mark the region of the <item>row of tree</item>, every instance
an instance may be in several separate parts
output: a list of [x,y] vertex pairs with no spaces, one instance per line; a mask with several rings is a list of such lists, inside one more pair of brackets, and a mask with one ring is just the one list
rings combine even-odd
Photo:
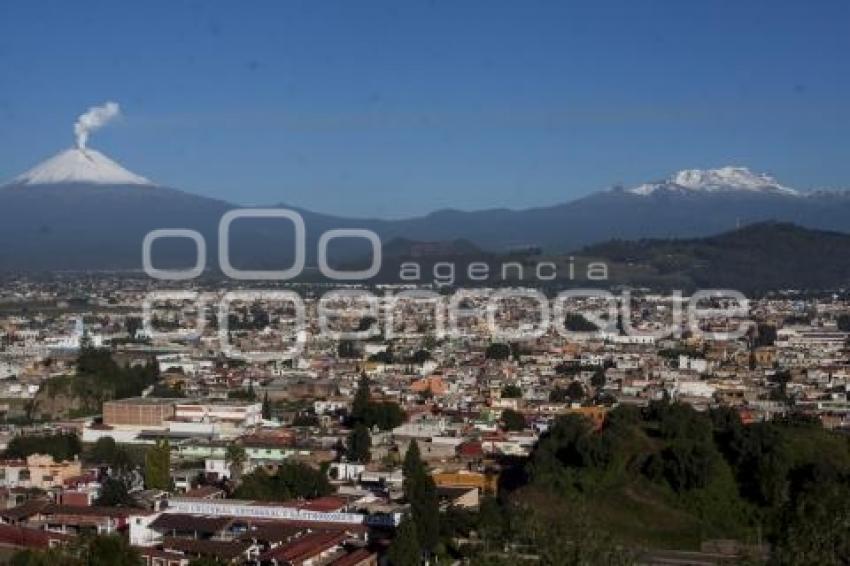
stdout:
[[4,454],[4,458],[17,459],[23,459],[33,454],[49,454],[56,462],[72,460],[80,455],[82,447],[79,437],[75,434],[60,433],[47,435],[20,435],[13,438],[8,444]]
[[352,404],[352,408],[348,419],[352,430],[348,437],[346,455],[350,461],[365,463],[371,461],[371,441],[370,432],[374,427],[383,430],[391,430],[399,426],[404,422],[405,416],[404,412],[398,404],[391,402],[377,402],[372,400],[370,382],[367,375],[363,373],[360,377]]
[[10,566],[137,566],[142,563],[142,558],[138,551],[131,546],[126,538],[120,535],[101,535],[99,536],[82,536],[74,541],[64,545],[44,550],[35,550],[27,549],[16,552],[9,560]]
[[243,477],[240,484],[234,491],[232,496],[239,499],[248,499],[262,501],[282,501],[299,498],[314,498],[328,495],[334,491],[323,470],[317,470],[303,463],[286,461],[279,464],[276,471],[270,474],[261,468]]

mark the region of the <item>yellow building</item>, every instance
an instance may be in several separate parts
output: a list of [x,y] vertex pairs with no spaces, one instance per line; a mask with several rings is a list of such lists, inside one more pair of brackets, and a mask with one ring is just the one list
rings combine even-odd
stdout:
[[477,488],[483,493],[487,493],[496,494],[498,487],[498,475],[488,475],[481,473],[462,470],[455,472],[444,472],[435,474],[432,476],[437,487],[472,487]]

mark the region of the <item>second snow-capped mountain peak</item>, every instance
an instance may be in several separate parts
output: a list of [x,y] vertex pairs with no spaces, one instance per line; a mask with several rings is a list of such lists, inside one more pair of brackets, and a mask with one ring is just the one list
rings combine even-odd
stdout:
[[801,195],[798,191],[780,184],[776,179],[765,173],[755,173],[745,167],[726,166],[718,169],[689,169],[680,171],[660,182],[643,184],[627,191],[639,195],[649,195],[658,191],[695,192],[714,192],[739,191],[781,194],[791,196]]

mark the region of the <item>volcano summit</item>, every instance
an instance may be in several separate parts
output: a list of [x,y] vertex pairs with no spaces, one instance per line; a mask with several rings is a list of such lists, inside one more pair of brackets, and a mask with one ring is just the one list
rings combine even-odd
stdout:
[[126,169],[97,150],[86,148],[75,147],[64,151],[46,160],[11,181],[10,185],[45,185],[68,184],[117,185],[142,185],[155,186],[151,181]]

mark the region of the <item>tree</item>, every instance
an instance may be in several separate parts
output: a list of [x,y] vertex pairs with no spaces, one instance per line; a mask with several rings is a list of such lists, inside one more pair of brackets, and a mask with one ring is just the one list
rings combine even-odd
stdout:
[[389,401],[385,402],[373,402],[368,405],[367,411],[363,419],[363,424],[369,428],[377,426],[381,430],[391,430],[401,425],[404,421],[405,413],[397,403]]
[[360,357],[360,354],[357,350],[353,342],[349,340],[341,340],[337,348],[337,356],[340,358],[344,358],[351,359]]
[[790,450],[781,428],[771,423],[758,423],[743,428],[739,420],[730,422],[726,429],[717,434],[721,449],[735,472],[741,494],[745,498],[760,505],[770,506],[782,504],[788,495],[788,475],[792,465]]
[[534,480],[538,483],[544,483],[549,477],[558,475],[564,467],[585,467],[589,462],[587,447],[594,441],[588,440],[591,435],[591,423],[585,418],[579,415],[572,414],[557,417],[553,425],[545,436],[543,436],[531,455],[530,460],[530,472]]
[[352,425],[359,423],[364,425],[369,429],[375,426],[382,430],[390,430],[402,424],[405,417],[404,412],[398,404],[391,402],[373,402],[371,398],[369,377],[365,373],[361,374],[352,404],[350,419]]
[[606,374],[604,368],[598,368],[594,373],[590,380],[590,384],[597,389],[600,389],[604,387],[606,383]]
[[370,330],[377,321],[374,317],[370,316],[365,316],[360,319],[358,325],[357,332],[364,332]]
[[117,534],[111,535],[83,536],[63,546],[44,550],[27,550],[21,551],[12,556],[10,563],[19,566],[137,566],[142,563],[142,558],[138,551],[130,545],[126,538]]
[[850,487],[837,481],[822,481],[806,486],[792,503],[788,505],[782,516],[775,556],[777,564],[787,565],[806,564],[832,565],[847,564],[850,556]]
[[418,566],[421,562],[421,552],[415,524],[411,518],[405,517],[400,523],[387,555],[389,562],[392,566]]
[[478,513],[478,530],[483,539],[486,549],[489,540],[500,540],[505,538],[508,527],[509,520],[506,512],[501,503],[496,497],[490,496],[485,496],[481,501]]
[[394,361],[394,355],[391,348],[387,348],[386,350],[378,352],[369,356],[368,361],[373,362],[385,364],[392,364]]
[[141,562],[141,555],[130,545],[128,540],[124,536],[116,535],[96,536],[84,543],[83,552],[85,563],[92,566],[138,566]]
[[88,461],[98,464],[105,464],[109,466],[112,474],[121,477],[125,476],[134,466],[133,459],[130,454],[124,447],[117,445],[112,437],[102,437],[97,440],[85,457]]
[[520,413],[511,409],[505,409],[502,413],[501,417],[505,430],[510,431],[522,431],[525,427],[526,424],[525,417]]
[[253,387],[253,384],[249,384],[248,389],[234,389],[227,392],[228,398],[233,399],[237,399],[249,401],[256,401],[256,393]]
[[[665,530],[663,518],[648,520],[641,511],[626,511],[628,501],[669,509],[692,523],[687,529],[697,541],[710,532],[740,540],[762,534],[774,549],[770,564],[846,564],[850,551],[850,453],[846,436],[794,418],[775,418],[769,422],[744,425],[736,409],[725,407],[703,412],[689,406],[664,400],[650,403],[646,408],[622,405],[609,411],[601,427],[579,415],[560,415],[540,439],[525,465],[508,479],[509,470],[501,473],[499,501],[508,510],[501,525],[491,506],[482,501],[477,532],[482,536],[482,557],[494,556],[489,542],[497,539],[501,556],[532,549],[540,564],[605,564],[619,558],[619,550],[632,547],[634,534],[617,534],[617,541],[604,536],[606,518],[613,512],[628,518],[630,528],[647,538]],[[488,521],[494,525],[495,534],[484,529]],[[647,477],[662,487],[649,487]]]
[[709,416],[694,409],[691,405],[679,402],[671,403],[666,397],[664,400],[651,402],[645,411],[647,420],[657,422],[659,434],[666,439],[680,439],[684,440],[706,442],[710,440],[712,435],[712,424]]
[[572,332],[593,332],[599,330],[598,326],[587,320],[583,315],[576,313],[568,313],[565,317],[565,329]]
[[156,384],[155,384],[149,395],[150,397],[161,398],[185,398],[186,396],[179,386],[171,386],[161,382]]
[[124,480],[116,478],[107,478],[102,484],[99,495],[95,502],[96,505],[114,507],[135,507],[136,503],[132,496],[130,495],[127,484]]
[[506,398],[518,398],[522,397],[522,391],[519,386],[513,384],[509,384],[502,388],[501,397]]
[[94,348],[93,341],[87,329],[84,329],[81,337],[80,338],[80,348],[81,352],[89,352],[95,349]]
[[95,348],[90,344],[82,344],[76,363],[76,375],[62,378],[55,378],[45,383],[48,395],[61,388],[61,392],[79,399],[84,410],[90,413],[99,413],[103,402],[110,399],[138,396],[148,387],[156,383],[159,378],[159,367],[155,360],[143,366],[120,366],[113,360],[111,351],[107,349]]
[[556,386],[549,394],[549,401],[556,403],[563,403],[567,402],[566,390],[560,387]]
[[147,450],[145,457],[145,486],[149,489],[158,489],[166,491],[171,490],[170,461],[170,445],[167,439],[157,441],[155,445]]
[[773,346],[777,338],[777,330],[775,325],[771,324],[757,324],[757,335],[756,346]]
[[59,547],[42,550],[25,549],[16,552],[9,558],[9,566],[82,566],[82,562],[69,554],[66,550]]
[[507,360],[510,356],[511,350],[509,344],[499,343],[491,343],[487,348],[485,352],[485,356],[487,359],[500,360]]
[[10,441],[4,454],[6,458],[15,459],[23,459],[33,454],[50,454],[57,462],[72,460],[81,453],[82,447],[79,439],[76,434],[67,434],[61,433],[53,435],[25,435],[17,436]]
[[88,457],[94,462],[104,464],[110,464],[115,458],[118,448],[114,438],[110,437],[100,437],[95,443],[89,452]]
[[[566,566],[602,565],[615,566],[637,563],[636,557],[631,555],[612,540],[611,536],[591,521],[591,513],[586,511],[580,501],[568,501],[560,500],[560,505],[569,506],[570,512],[555,516],[533,509],[526,513],[520,513],[517,527],[522,538],[527,539],[538,555],[540,564]],[[512,560],[509,564],[515,564],[522,560]],[[556,498],[551,503],[558,504]]]
[[236,498],[264,501],[280,501],[295,498],[314,498],[330,494],[333,490],[325,473],[298,462],[285,462],[279,465],[277,471],[271,474],[260,468],[250,474],[244,476],[240,485],[231,495]]
[[419,365],[423,364],[431,358],[431,354],[429,350],[425,349],[420,349],[415,351],[410,360],[413,363]]
[[417,442],[412,440],[406,453],[403,465],[404,483],[404,491],[405,497],[410,505],[412,519],[416,527],[417,536],[423,549],[432,553],[439,541],[439,504],[437,496],[436,486],[421,457]]
[[320,421],[318,416],[314,414],[310,413],[298,413],[294,418],[292,422],[292,427],[316,427],[320,425]]
[[238,482],[241,477],[246,459],[246,452],[243,446],[231,443],[227,446],[225,454],[225,460],[228,465],[231,476],[231,479]]
[[577,362],[564,361],[557,364],[554,369],[557,374],[562,376],[573,375],[577,374],[580,371],[581,367]]
[[370,384],[368,377],[364,371],[359,378],[358,385],[352,403],[351,416],[354,421],[362,421],[368,411],[371,399]]
[[265,392],[263,397],[262,406],[262,418],[268,420],[272,419],[272,410],[271,403],[269,399],[268,392]]
[[421,454],[416,440],[412,440],[407,449],[403,463],[403,476],[405,480],[405,497],[408,497],[408,478],[415,478],[420,474],[425,472],[424,464],[421,459]]
[[369,432],[365,425],[358,423],[348,437],[348,444],[347,455],[349,460],[362,463],[368,463],[371,457],[370,452],[371,444],[371,440]]
[[124,322],[125,329],[128,335],[131,339],[134,339],[138,330],[142,328],[142,319],[138,317],[127,317]]
[[585,396],[585,392],[584,388],[580,382],[576,381],[572,381],[568,386],[565,392],[567,398],[574,402],[581,401]]
[[25,402],[24,407],[25,421],[28,423],[33,423],[35,419],[35,414],[39,407],[40,403],[35,397]]
[[714,463],[714,448],[705,442],[681,441],[673,442],[659,454],[655,454],[650,457],[645,466],[645,473],[652,479],[657,480],[664,479],[674,491],[680,492],[705,487],[713,477]]

